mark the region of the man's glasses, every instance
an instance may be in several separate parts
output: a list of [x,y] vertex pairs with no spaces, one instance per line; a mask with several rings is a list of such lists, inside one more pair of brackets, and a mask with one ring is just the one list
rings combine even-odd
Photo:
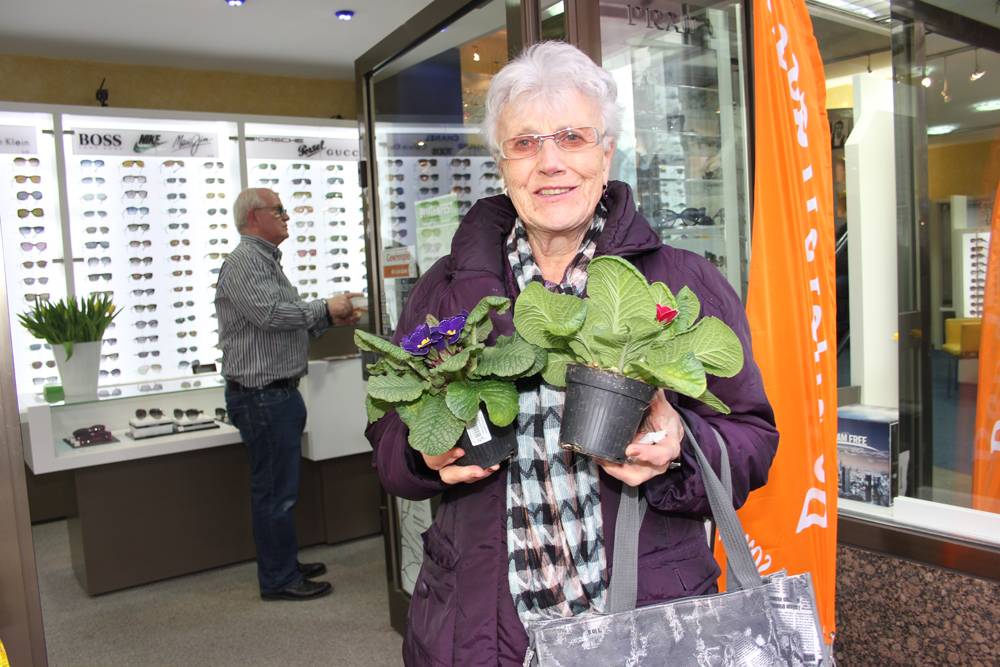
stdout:
[[554,133],[545,135],[537,134],[520,135],[504,140],[501,144],[501,154],[506,159],[512,160],[528,158],[532,157],[539,153],[545,140],[550,139],[562,150],[571,152],[583,150],[597,145],[601,139],[601,132],[595,127],[580,127],[578,128],[567,128]]
[[[280,206],[260,207],[254,210],[267,210],[272,212],[279,217],[283,217],[289,214],[288,210],[284,206]],[[213,214],[214,209],[209,209],[209,214]]]

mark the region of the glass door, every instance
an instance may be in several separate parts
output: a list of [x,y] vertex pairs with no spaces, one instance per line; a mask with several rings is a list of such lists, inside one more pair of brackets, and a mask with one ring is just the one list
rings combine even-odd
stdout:
[[[521,15],[502,0],[467,4],[456,15],[454,2],[436,1],[402,30],[411,38],[408,42],[393,34],[360,59],[356,67],[363,110],[362,144],[366,161],[365,201],[368,208],[368,261],[374,332],[388,336],[393,333],[411,289],[433,263],[450,252],[451,240],[462,218],[476,200],[504,192],[497,165],[482,140],[480,125],[485,115],[485,96],[493,76],[509,60],[509,51],[523,45]],[[433,514],[432,501],[415,502],[386,496],[383,511],[391,622],[402,633],[409,600],[423,557],[421,533],[429,527]]]

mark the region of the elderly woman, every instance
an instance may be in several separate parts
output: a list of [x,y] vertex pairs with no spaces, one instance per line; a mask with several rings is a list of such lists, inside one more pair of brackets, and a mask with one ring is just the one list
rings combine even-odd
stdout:
[[[751,490],[764,484],[779,439],[753,356],[741,301],[715,267],[693,253],[665,246],[636,208],[629,186],[608,180],[621,114],[612,77],[572,46],[551,41],[533,46],[494,76],[487,98],[486,137],[503,174],[507,194],[481,200],[468,212],[453,239],[450,253],[424,274],[410,297],[397,332],[412,330],[429,312],[442,317],[470,308],[485,294],[515,298],[529,281],[542,281],[550,289],[581,294],[585,288],[588,262],[597,255],[617,255],[633,263],[650,281],[663,281],[676,292],[686,284],[700,297],[704,314],[724,319],[742,340],[747,361],[739,375],[728,379],[709,377],[709,389],[733,409],[726,417],[688,398],[660,391],[653,399],[643,429],[666,433],[657,443],[641,444],[641,433],[628,447],[626,465],[598,461],[564,451],[557,446],[564,392],[538,382],[521,388],[516,458],[488,469],[453,465],[461,448],[431,458],[407,447],[407,429],[393,412],[368,428],[380,477],[388,493],[414,500],[444,494],[432,526],[424,536],[425,556],[411,602],[403,655],[407,665],[521,665],[527,648],[526,626],[536,620],[605,611],[616,517],[622,485],[640,486],[649,504],[639,535],[638,604],[642,605],[714,591],[719,571],[708,546],[702,518],[710,512],[694,457],[682,447],[681,413],[691,426],[716,469],[721,459],[713,429],[727,442],[736,504],[742,504]],[[512,333],[510,314],[495,319],[495,332]]]

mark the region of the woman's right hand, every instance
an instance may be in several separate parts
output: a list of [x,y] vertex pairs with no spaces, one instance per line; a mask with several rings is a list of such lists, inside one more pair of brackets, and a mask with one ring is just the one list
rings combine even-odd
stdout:
[[464,456],[464,451],[458,446],[440,455],[430,456],[421,452],[426,465],[433,470],[438,471],[441,480],[447,484],[472,483],[487,477],[500,468],[498,464],[485,469],[475,465],[465,466],[453,465],[455,461]]

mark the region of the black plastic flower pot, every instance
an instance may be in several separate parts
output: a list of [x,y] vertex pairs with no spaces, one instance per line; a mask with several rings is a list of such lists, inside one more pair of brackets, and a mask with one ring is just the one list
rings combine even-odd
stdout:
[[477,465],[483,468],[489,467],[506,460],[515,454],[517,447],[517,442],[515,426],[516,422],[504,427],[499,427],[486,421],[491,436],[490,440],[477,445],[472,444],[468,432],[464,431],[458,443],[465,453],[455,464],[460,466]]
[[561,427],[560,443],[563,448],[589,456],[622,463],[626,461],[625,450],[635,435],[656,389],[652,385],[614,373],[581,365],[569,365],[566,376],[567,382],[566,397]]

